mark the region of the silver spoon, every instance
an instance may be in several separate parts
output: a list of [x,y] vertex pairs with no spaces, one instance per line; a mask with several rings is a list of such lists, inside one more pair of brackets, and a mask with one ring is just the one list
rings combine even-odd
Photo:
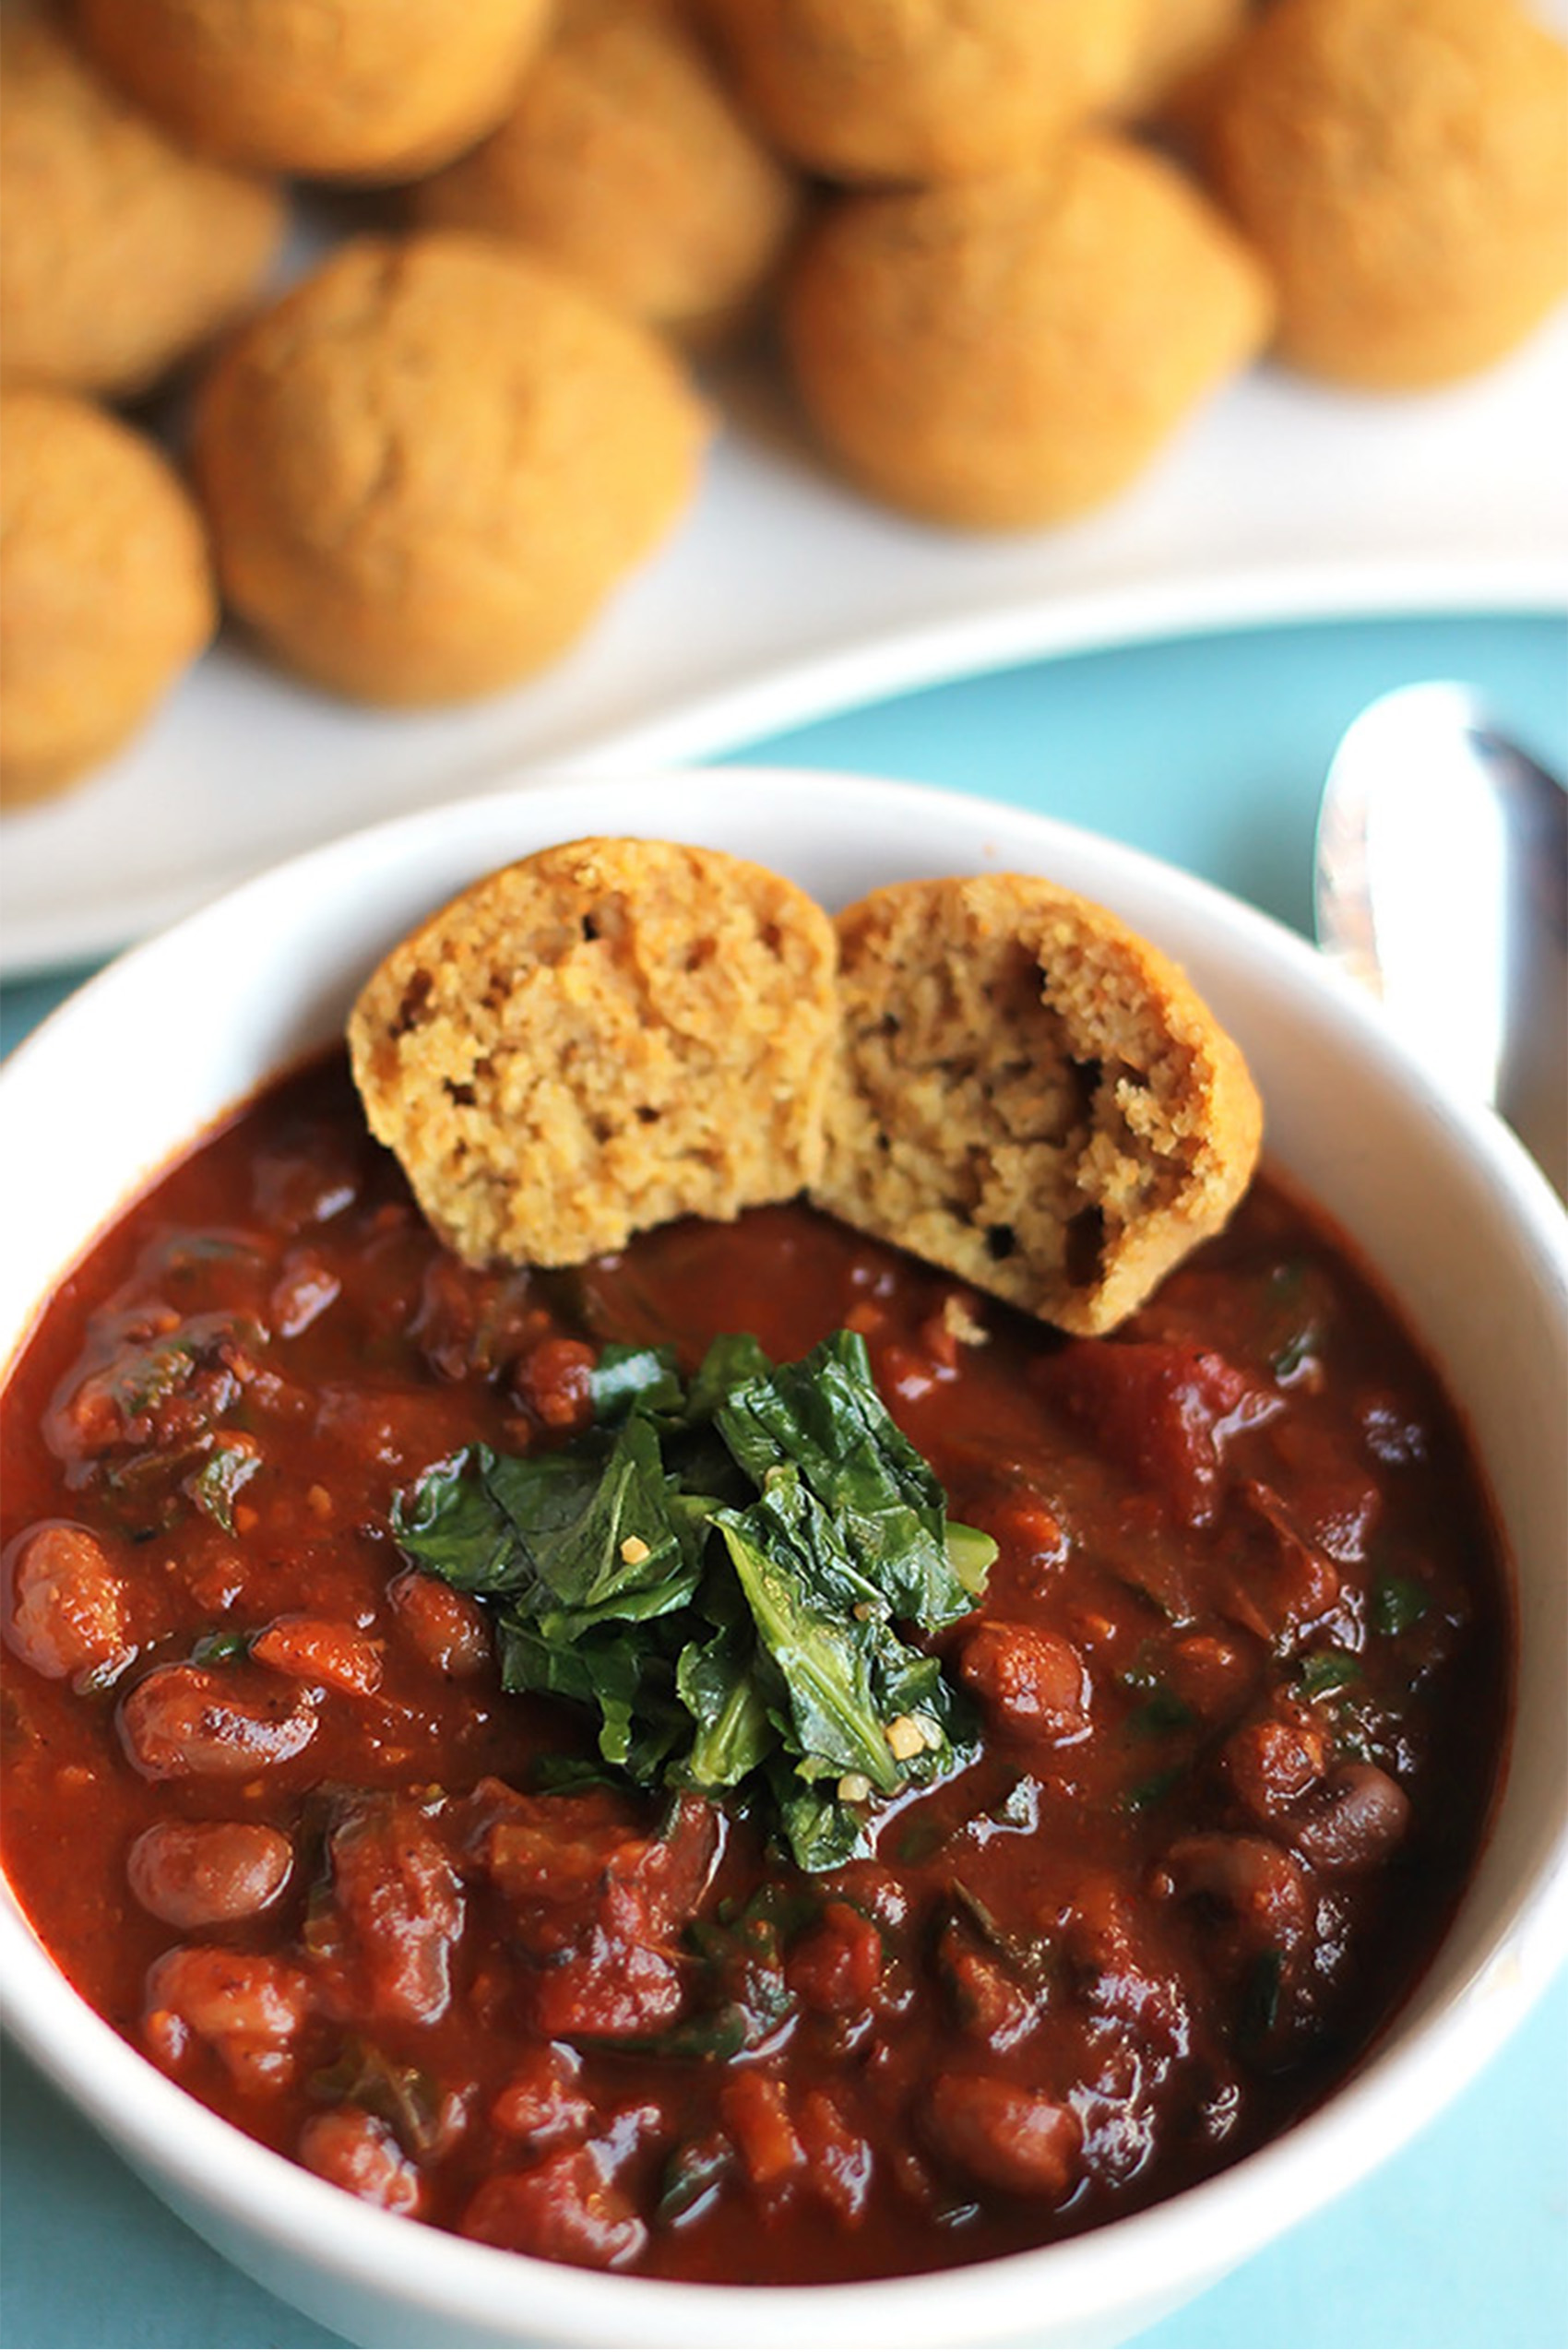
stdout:
[[1391,1025],[1443,1087],[1492,1104],[1519,1134],[1562,1194],[1568,1198],[1568,793],[1557,778],[1498,731],[1470,688],[1437,682],[1401,688],[1372,703],[1344,733],[1328,773],[1317,828],[1314,886],[1318,944],[1381,999]]

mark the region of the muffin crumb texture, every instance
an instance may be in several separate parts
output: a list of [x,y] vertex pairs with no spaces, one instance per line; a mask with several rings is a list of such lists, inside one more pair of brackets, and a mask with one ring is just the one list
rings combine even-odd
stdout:
[[348,1030],[354,1073],[373,1132],[397,1154],[431,1223],[466,1261],[566,1265],[622,1246],[636,1232],[689,1213],[720,1218],[802,1191],[844,1220],[1071,1332],[1099,1333],[1129,1314],[1186,1251],[1224,1224],[1251,1177],[1260,1145],[1261,1108],[1239,1051],[1170,959],[1103,909],[1043,879],[1007,875],[891,885],[837,920],[783,878],[722,852],[653,841],[600,838],[542,850],[470,887],[390,953],[362,992]]
[[833,927],[819,907],[786,880],[725,853],[652,841],[601,839],[546,849],[489,877],[453,901],[388,956],[364,988],[349,1023],[351,1062],[373,1132],[396,1153],[427,1217],[467,1263],[507,1259],[563,1266],[622,1246],[634,1231],[688,1214],[729,1220],[748,1206],[791,1197],[816,1179],[822,1161],[822,1112],[835,1020]]
[[841,1032],[826,1113],[826,1158],[814,1197],[852,1225],[897,1244],[1075,1334],[1099,1333],[1123,1319],[1192,1246],[1221,1227],[1250,1180],[1261,1140],[1261,1107],[1241,1055],[1174,964],[1104,910],[1039,878],[1003,875],[897,885],[875,893],[839,916]]

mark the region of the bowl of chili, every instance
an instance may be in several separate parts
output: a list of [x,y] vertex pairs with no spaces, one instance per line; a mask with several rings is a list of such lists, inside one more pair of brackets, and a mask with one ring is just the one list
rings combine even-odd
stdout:
[[[1495,1121],[1443,1100],[1313,951],[1255,913],[1156,861],[1012,809],[889,782],[737,772],[530,787],[386,826],[296,860],[123,958],[48,1022],[6,1069],[5,1265],[6,1891],[0,1941],[9,2022],[25,2048],[173,2206],[255,2277],[360,2342],[1112,2342],[1195,2291],[1393,2152],[1486,2061],[1562,1958],[1565,1936],[1563,1429],[1568,1426],[1568,1229],[1551,1192]],[[1038,871],[1110,907],[1180,960],[1247,1053],[1266,1105],[1266,1168],[1235,1220],[1108,1340],[1070,1343],[795,1204],[654,1235],[568,1277],[460,1269],[424,1229],[332,1056],[351,998],[386,948],[456,888],[528,849],[591,831],[691,839],[771,864],[834,908],[890,878]],[[757,1510],[814,1455],[823,1417],[875,1440],[879,1485],[837,1500],[900,1530],[900,1598],[857,1602],[891,1755],[853,1749],[830,1526],[736,1673],[734,1595],[668,1577],[612,1507],[641,1477],[709,1512],[717,1436],[745,1502],[714,1513],[743,1585]],[[830,1718],[833,1800],[766,1809],[770,1742],[814,1707]],[[560,1543],[562,1480],[609,1576]],[[559,1570],[551,1610],[534,1605],[546,1547]]]

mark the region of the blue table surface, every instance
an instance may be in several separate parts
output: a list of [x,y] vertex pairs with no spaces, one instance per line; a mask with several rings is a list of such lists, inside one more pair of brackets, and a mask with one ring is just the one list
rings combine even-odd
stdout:
[[[1388,687],[1427,677],[1464,677],[1483,687],[1506,722],[1568,774],[1568,629],[1558,616],[1459,614],[1268,628],[1115,647],[942,684],[736,748],[731,760],[898,776],[989,794],[1122,837],[1220,884],[1301,929],[1310,928],[1312,837],[1321,780],[1336,736],[1363,701]],[[1289,2232],[1181,2312],[1134,2340],[1145,2346],[1563,2347],[1568,2332],[1568,1976],[1556,1981],[1499,2058],[1407,2150],[1352,2194]],[[13,2049],[0,2051],[0,2191],[3,2205],[0,2342],[9,2346],[326,2346],[341,2341],[255,2287],[173,2219]],[[7,1051],[86,974],[71,970],[0,989],[0,1049]]]

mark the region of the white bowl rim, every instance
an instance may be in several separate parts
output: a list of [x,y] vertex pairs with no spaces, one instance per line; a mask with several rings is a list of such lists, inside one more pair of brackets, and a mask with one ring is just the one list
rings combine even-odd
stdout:
[[[1278,2137],[1195,2187],[1090,2233],[981,2263],[846,2285],[754,2287],[664,2281],[590,2272],[485,2247],[359,2204],[229,2124],[165,2076],[72,1991],[0,1884],[0,1990],[5,2023],[44,2073],[137,2164],[208,2208],[298,2250],[323,2274],[397,2294],[409,2309],[493,2330],[499,2313],[527,2305],[530,2339],[541,2343],[788,2344],[808,2331],[871,2344],[968,2343],[988,2337],[993,2288],[1019,2313],[1028,2288],[1059,2329],[1108,2303],[1107,2270],[1147,2273],[1175,2296],[1229,2268],[1285,2227],[1337,2197],[1403,2145],[1488,2062],[1568,1955],[1568,1827],[1564,1825],[1483,1964],[1405,2039],[1397,2022],[1325,2102]],[[1049,872],[1052,849],[1079,849],[1125,879],[1145,878],[1234,935],[1248,954],[1311,986],[1388,1082],[1422,1098],[1503,1195],[1568,1323],[1568,1217],[1523,1149],[1491,1113],[1448,1102],[1386,1033],[1372,1005],[1285,925],[1168,861],[1022,807],[924,785],[813,771],[730,766],[661,772],[657,786],[684,795],[676,837],[697,838],[735,790],[780,791],[826,815],[849,797],[894,817],[915,802],[973,831],[985,822],[1039,843],[1037,870]],[[0,1119],[23,1074],[58,1051],[133,973],[148,974],[222,932],[233,913],[290,891],[299,876],[376,858],[398,863],[427,846],[489,837],[514,814],[526,846],[606,829],[670,837],[645,819],[649,778],[547,776],[341,837],[273,868],[119,957],[49,1016],[0,1070]]]

